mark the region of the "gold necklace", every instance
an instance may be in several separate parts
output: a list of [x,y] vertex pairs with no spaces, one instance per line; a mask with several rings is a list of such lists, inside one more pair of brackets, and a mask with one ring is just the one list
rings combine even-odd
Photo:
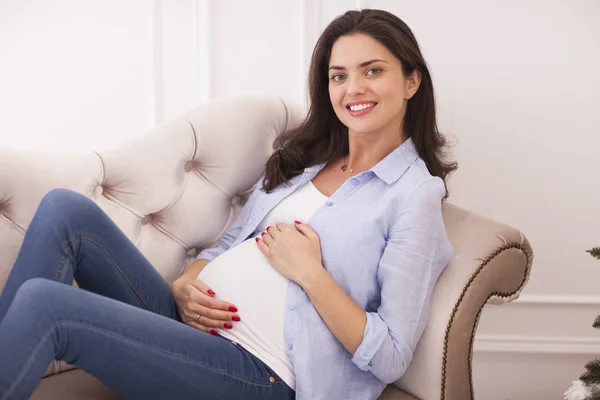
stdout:
[[354,170],[348,168],[347,163],[347,159],[346,162],[341,166],[341,170],[345,172],[348,171],[352,173],[354,173]]

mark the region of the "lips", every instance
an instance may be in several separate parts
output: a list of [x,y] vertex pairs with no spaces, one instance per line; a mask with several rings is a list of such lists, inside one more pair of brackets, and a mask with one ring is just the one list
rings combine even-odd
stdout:
[[375,102],[355,102],[347,105],[346,104],[346,109],[353,112],[357,112],[372,108],[373,107],[378,104]]
[[376,102],[361,101],[357,101],[346,105],[346,110],[348,114],[352,117],[360,118],[366,115],[372,111],[376,107],[378,103]]

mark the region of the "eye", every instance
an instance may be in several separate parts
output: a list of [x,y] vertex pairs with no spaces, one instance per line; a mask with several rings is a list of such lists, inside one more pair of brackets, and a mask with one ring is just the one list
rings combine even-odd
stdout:
[[335,82],[341,82],[344,78],[345,80],[345,75],[341,74],[335,74],[337,75],[333,75],[330,79]]
[[382,71],[382,69],[380,68],[371,68],[367,71],[367,75],[371,75],[371,76],[380,74]]

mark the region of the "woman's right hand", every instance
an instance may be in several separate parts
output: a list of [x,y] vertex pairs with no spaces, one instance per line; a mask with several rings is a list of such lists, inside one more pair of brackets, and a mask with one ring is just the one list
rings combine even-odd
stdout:
[[215,293],[210,289],[206,283],[198,279],[182,276],[172,283],[171,287],[177,308],[179,314],[183,323],[200,330],[217,335],[218,333],[217,329],[232,329],[234,321],[240,321],[237,311],[237,307],[230,303],[215,299]]

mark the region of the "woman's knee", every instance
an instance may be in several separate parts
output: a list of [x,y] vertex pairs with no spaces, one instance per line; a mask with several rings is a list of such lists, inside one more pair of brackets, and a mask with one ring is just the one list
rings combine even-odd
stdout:
[[62,221],[68,220],[70,216],[75,216],[78,221],[82,215],[87,215],[91,213],[99,212],[100,208],[89,198],[77,192],[67,189],[61,188],[57,188],[51,190],[43,197],[38,209],[38,213],[48,217],[54,217]]
[[55,208],[63,206],[72,206],[80,204],[84,199],[88,199],[84,195],[68,189],[62,188],[55,188],[46,193],[42,199],[40,203],[40,208]]
[[20,311],[29,316],[42,312],[50,305],[56,301],[56,293],[60,286],[68,287],[67,285],[43,278],[33,278],[26,281],[18,288],[10,308],[16,309],[13,311]]

